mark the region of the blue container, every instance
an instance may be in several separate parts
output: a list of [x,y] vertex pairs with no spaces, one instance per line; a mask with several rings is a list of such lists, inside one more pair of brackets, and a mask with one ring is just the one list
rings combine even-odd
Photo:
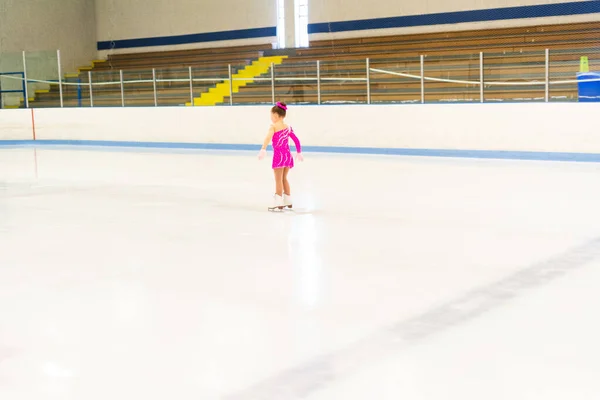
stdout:
[[577,76],[578,81],[590,79],[598,79],[598,81],[590,82],[578,82],[578,102],[600,102],[600,73],[594,72],[587,72],[585,73],[578,73]]

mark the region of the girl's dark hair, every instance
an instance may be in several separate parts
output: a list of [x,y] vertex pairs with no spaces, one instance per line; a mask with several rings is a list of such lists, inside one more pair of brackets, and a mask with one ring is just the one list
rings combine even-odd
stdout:
[[278,102],[277,105],[273,106],[271,110],[271,112],[276,114],[280,116],[281,117],[285,117],[287,112],[286,113],[287,106],[286,104],[282,102]]

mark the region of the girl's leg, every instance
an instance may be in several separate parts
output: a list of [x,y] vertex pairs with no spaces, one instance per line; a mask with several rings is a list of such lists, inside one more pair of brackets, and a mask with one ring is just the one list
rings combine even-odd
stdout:
[[290,170],[290,168],[289,167],[285,167],[283,170],[282,182],[283,186],[283,193],[289,196],[291,195],[290,190],[290,185],[288,180],[287,177]]
[[283,179],[284,169],[282,168],[276,168],[275,170],[274,168],[275,185],[276,189],[274,193],[280,196],[284,195],[283,194],[284,189],[283,184]]
[[283,179],[284,199],[284,206],[291,209],[292,207],[292,202],[291,191],[289,182],[287,178],[290,168],[286,167],[284,170],[282,178]]

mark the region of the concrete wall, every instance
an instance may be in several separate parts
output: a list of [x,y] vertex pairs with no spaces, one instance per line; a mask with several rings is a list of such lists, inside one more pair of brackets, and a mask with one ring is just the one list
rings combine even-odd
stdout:
[[[581,0],[566,1],[550,0],[458,0],[454,1],[438,0],[374,0],[368,3],[357,0],[312,0],[309,5],[311,40],[475,29],[482,29],[562,23],[596,21],[600,19],[600,3]],[[234,0],[176,0],[169,2],[161,0],[96,0],[97,32],[101,58],[110,53],[154,51],[207,47],[274,43],[277,14],[275,0],[260,0],[245,2]],[[286,0],[288,10],[292,10],[293,0]],[[339,24],[359,20],[351,26]],[[293,18],[287,17],[288,25],[293,25]],[[591,8],[597,11],[590,13]]]
[[[228,0],[174,0],[170,1],[158,0],[96,0],[97,30],[97,37],[102,46],[112,41],[115,49],[111,51],[115,53],[122,52],[150,51],[219,46],[271,43],[275,42],[276,8],[274,0],[256,0],[250,1]],[[207,38],[199,37],[195,43],[173,44],[174,37],[201,33],[218,33]],[[146,39],[145,44],[139,47],[131,47],[131,43],[125,45],[119,41],[130,39]],[[265,33],[264,28],[271,28],[272,36],[259,36]],[[103,50],[100,54],[105,56],[107,51]],[[229,32],[226,34],[217,34],[220,32]],[[152,40],[150,39],[162,38],[162,40]],[[128,47],[121,50],[122,45]]]
[[[92,60],[97,57],[94,0],[0,0],[0,72],[16,72],[23,71],[22,51],[26,51],[27,74],[29,78],[47,81],[58,79],[57,49],[61,51],[61,65],[64,73],[77,72],[78,67],[89,65]],[[24,96],[20,93],[9,93],[2,96],[4,106],[17,106]],[[7,78],[0,78],[0,84],[4,90],[20,90],[22,85],[19,81]],[[31,82],[28,86],[31,93],[39,89],[47,89],[49,85]]]
[[[518,104],[509,104],[349,106],[299,106],[290,108],[288,121],[295,129],[307,151],[366,152],[377,149],[384,153],[393,153],[396,149],[413,150],[405,153],[418,155],[437,154],[442,150],[458,151],[457,155],[469,156],[470,151],[492,152],[494,158],[504,152],[560,152],[593,153],[600,155],[600,131],[589,128],[597,125],[596,116],[600,110],[600,104],[588,103],[546,104],[542,103]],[[41,140],[57,140],[131,142],[135,145],[150,143],[160,147],[179,146],[172,143],[212,145],[216,148],[247,149],[258,150],[269,125],[269,107],[240,107],[56,109],[34,109],[36,139]],[[31,117],[27,110],[0,110],[0,140],[31,140],[33,136]]]
[[[376,0],[370,1],[367,8],[364,2],[357,0],[323,0],[310,2],[309,14],[311,30],[320,32],[311,34],[311,40],[419,33],[477,29],[505,28],[509,27],[594,21],[600,20],[599,3],[582,0],[561,1],[557,0],[426,0],[412,1]],[[373,29],[385,23],[377,20],[381,18],[423,16],[459,12],[466,12],[471,14],[442,15],[438,18],[421,18],[424,23],[418,23],[414,26],[408,26],[419,20],[411,19],[385,22],[386,26],[396,26],[385,29]],[[452,22],[438,24],[439,21],[461,19],[462,16],[471,22],[457,23]],[[349,26],[336,26],[337,22],[363,20],[362,24],[358,22]],[[512,12],[518,15],[529,18],[513,18]],[[493,10],[486,13],[472,13],[481,10]],[[478,21],[478,18],[487,18],[487,16],[493,16],[483,21]],[[512,11],[505,8],[519,7]],[[595,13],[587,14],[589,10],[595,10]]]
[[[35,53],[29,56],[33,57],[45,55],[52,63],[56,60],[55,51],[60,48],[62,55],[62,66],[65,72],[76,72],[78,67],[88,65],[96,56],[96,38],[94,0],[0,0],[0,54],[25,51]],[[41,52],[48,52],[47,56]]]

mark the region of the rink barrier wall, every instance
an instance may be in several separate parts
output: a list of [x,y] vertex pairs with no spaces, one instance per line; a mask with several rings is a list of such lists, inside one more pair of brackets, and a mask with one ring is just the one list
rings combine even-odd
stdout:
[[[290,106],[288,121],[300,137],[304,152],[393,155],[402,156],[449,157],[503,159],[600,162],[600,133],[597,129],[596,116],[600,110],[600,103],[513,103],[505,104],[362,105]],[[89,108],[40,109],[30,110],[0,110],[0,146],[94,146],[135,148],[258,151],[269,126],[269,106],[240,106],[230,107]]]
[[16,110],[9,109],[5,110],[0,110],[0,142],[14,140],[28,140],[35,139],[34,133],[33,110],[16,109]]

